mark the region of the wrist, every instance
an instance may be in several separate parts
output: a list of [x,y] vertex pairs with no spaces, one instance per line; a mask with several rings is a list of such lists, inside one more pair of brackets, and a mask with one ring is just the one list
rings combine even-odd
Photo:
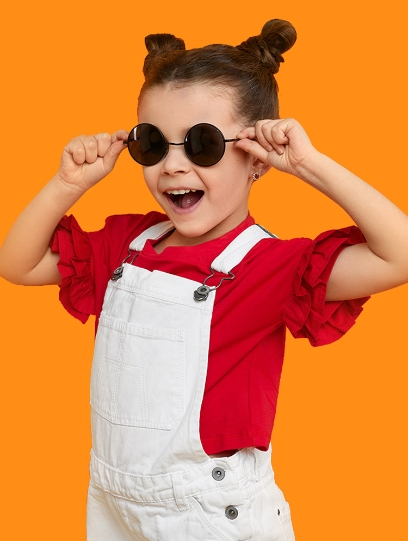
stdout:
[[71,185],[60,178],[57,173],[46,185],[40,193],[39,196],[47,209],[52,210],[52,215],[62,217],[81,197],[86,190],[84,190],[76,186]]
[[48,184],[50,188],[56,197],[61,197],[71,199],[75,202],[77,200],[87,191],[87,188],[75,184],[66,180],[58,171],[51,179]]
[[322,173],[331,161],[328,157],[314,149],[302,161],[297,164],[295,171],[296,176],[305,182],[319,188],[323,180]]

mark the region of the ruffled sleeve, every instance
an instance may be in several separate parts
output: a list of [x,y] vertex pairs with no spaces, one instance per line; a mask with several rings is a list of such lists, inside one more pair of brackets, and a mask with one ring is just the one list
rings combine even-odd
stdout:
[[51,240],[50,245],[52,252],[58,252],[60,257],[58,264],[58,268],[62,277],[62,281],[60,288],[59,298],[65,309],[73,316],[85,323],[90,315],[95,313],[95,302],[94,283],[91,270],[91,260],[92,252],[88,234],[81,229],[73,216],[65,216],[60,222],[55,231]]
[[325,302],[327,284],[331,271],[340,252],[347,246],[365,242],[363,235],[357,227],[352,227],[326,232],[319,235],[303,254],[295,274],[293,285],[293,292],[290,296],[283,312],[283,319],[287,327],[295,338],[307,337],[313,346],[319,346],[331,343],[343,336],[353,325],[356,319],[362,310],[362,306],[370,297],[341,301]]

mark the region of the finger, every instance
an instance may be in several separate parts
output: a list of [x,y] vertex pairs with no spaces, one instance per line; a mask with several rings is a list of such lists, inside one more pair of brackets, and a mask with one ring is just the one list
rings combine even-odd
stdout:
[[236,137],[240,139],[248,138],[249,139],[255,139],[255,127],[247,127],[249,128],[245,128],[240,132],[238,133]]
[[85,151],[85,163],[94,163],[98,157],[98,143],[95,136],[83,136],[79,138],[82,143],[83,147]]
[[[126,139],[127,141],[127,133],[123,129],[123,134],[119,135],[116,141],[111,143],[103,159],[106,171],[108,172],[112,170],[119,156],[123,150],[127,147],[122,143]],[[126,138],[124,140],[124,134],[126,134]],[[113,135],[112,138],[113,140]]]
[[284,154],[285,146],[281,144],[277,140],[276,133],[277,135],[276,126],[267,125],[269,126],[264,125],[260,127],[260,132],[263,134],[257,134],[257,138],[263,145],[266,149],[270,151],[275,150],[279,155]]
[[289,128],[287,120],[283,120],[273,126],[271,130],[272,137],[273,141],[274,142],[279,145],[284,145],[289,143],[289,139],[287,135],[288,129]]
[[85,149],[83,143],[81,139],[87,136],[80,136],[73,139],[68,143],[64,149],[64,152],[71,156],[73,161],[78,165],[82,165],[85,161],[86,155]]
[[127,141],[129,133],[125,130],[117,130],[112,136],[112,143],[118,141],[122,141],[120,142]]
[[234,145],[239,148],[258,159],[265,163],[268,163],[268,156],[269,152],[261,145],[256,141],[246,138],[247,139],[242,139],[236,142]]
[[271,133],[272,127],[271,123],[268,119],[267,121],[258,121],[255,125],[256,139],[268,152],[273,150],[272,142],[273,144],[273,139]]
[[287,119],[277,119],[270,122],[261,126],[261,130],[266,138],[269,142],[274,150],[279,154],[283,154],[285,151],[286,145],[289,144],[289,138],[287,135],[288,131],[290,128],[289,123]]
[[97,155],[100,157],[106,156],[105,155],[109,148],[111,144],[111,135],[108,133],[101,133],[94,136],[94,137],[97,143]]
[[258,121],[254,127],[250,127],[246,128],[237,134],[237,138],[241,139],[245,138],[257,140],[268,152],[274,149],[267,140],[261,130],[262,122],[269,122],[267,121]]

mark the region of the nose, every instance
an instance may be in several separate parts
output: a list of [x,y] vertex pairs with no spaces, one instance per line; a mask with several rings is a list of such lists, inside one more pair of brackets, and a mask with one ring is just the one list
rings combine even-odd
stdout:
[[162,173],[174,176],[173,175],[186,173],[190,171],[191,167],[191,162],[188,158],[185,152],[183,144],[169,144],[168,151],[166,155],[162,161]]

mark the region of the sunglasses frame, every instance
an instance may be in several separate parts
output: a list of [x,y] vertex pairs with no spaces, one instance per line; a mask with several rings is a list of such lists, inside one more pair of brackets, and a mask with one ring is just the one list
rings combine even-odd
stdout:
[[[128,145],[128,149],[131,156],[136,162],[145,167],[156,165],[168,155],[170,145],[175,146],[179,146],[183,145],[186,155],[191,162],[200,167],[210,167],[217,164],[221,160],[225,153],[226,147],[226,143],[239,141],[240,139],[236,138],[232,139],[226,139],[220,129],[209,123],[200,123],[196,124],[189,129],[186,134],[183,142],[179,143],[169,142],[159,128],[152,124],[148,123],[140,123],[132,128],[131,133],[139,127],[145,125],[154,127],[160,135],[164,143],[163,153],[159,159],[154,164],[144,164],[140,162],[133,156],[129,147],[129,143],[138,140],[134,139],[125,141],[123,143]],[[189,155],[186,150],[186,144],[188,144],[188,137],[192,130],[199,126],[208,126],[214,129],[221,137],[224,143],[224,147],[221,155],[214,163],[201,165],[195,162]]]

